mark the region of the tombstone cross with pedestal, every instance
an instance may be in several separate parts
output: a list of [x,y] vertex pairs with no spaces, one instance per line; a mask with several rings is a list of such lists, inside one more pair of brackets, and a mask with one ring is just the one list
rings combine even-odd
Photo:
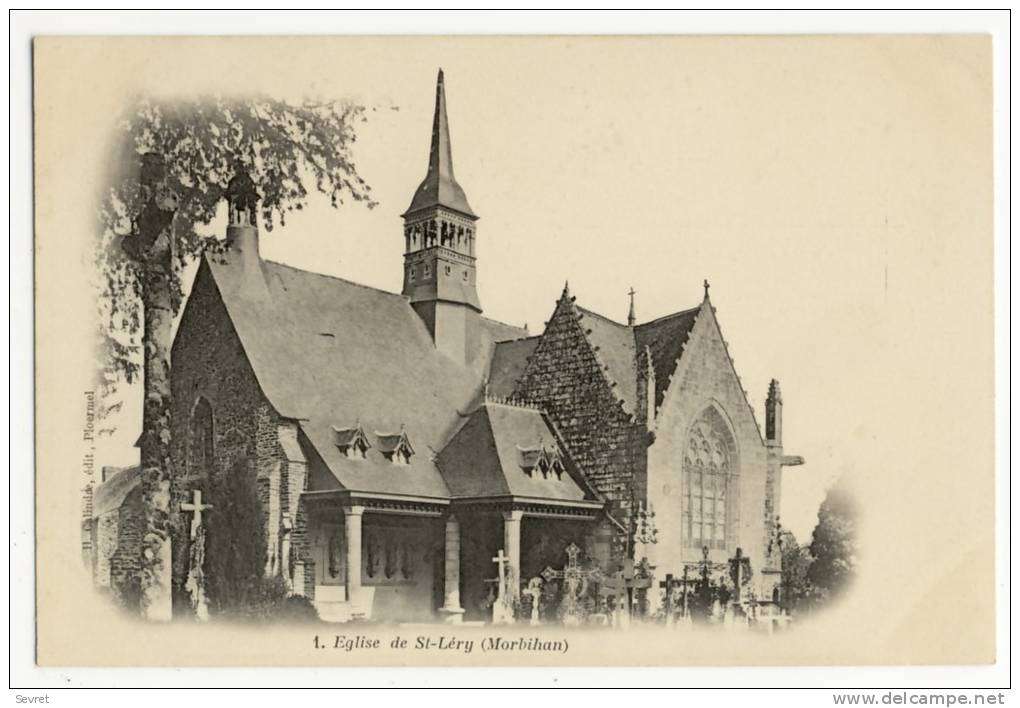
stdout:
[[572,542],[566,549],[567,563],[562,570],[557,570],[547,567],[541,574],[546,581],[561,580],[563,587],[563,595],[560,607],[560,614],[565,625],[578,625],[584,620],[584,609],[582,599],[591,581],[599,582],[602,578],[602,572],[596,567],[585,569],[578,562],[580,548]]
[[193,495],[191,503],[182,503],[180,507],[181,511],[193,513],[190,529],[189,571],[185,585],[190,594],[193,611],[198,619],[204,621],[208,619],[208,605],[204,585],[205,528],[202,524],[202,512],[214,508],[211,504],[203,504],[201,490],[195,489]]

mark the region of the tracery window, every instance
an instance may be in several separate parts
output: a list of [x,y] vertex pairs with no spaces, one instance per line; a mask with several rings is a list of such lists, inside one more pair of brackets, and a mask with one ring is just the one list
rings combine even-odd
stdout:
[[708,408],[690,428],[684,453],[683,467],[684,479],[683,509],[685,534],[688,546],[699,548],[706,546],[713,549],[727,549],[735,528],[735,504],[737,465],[735,444],[727,426],[715,408]]
[[206,398],[200,397],[192,410],[189,435],[190,449],[190,460],[189,473],[195,476],[204,476],[212,474],[214,463],[214,435],[212,406]]

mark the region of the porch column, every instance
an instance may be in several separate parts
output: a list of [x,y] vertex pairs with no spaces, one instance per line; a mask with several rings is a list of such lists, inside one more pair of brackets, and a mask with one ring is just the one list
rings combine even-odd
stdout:
[[459,590],[460,578],[460,529],[458,519],[452,514],[446,519],[445,530],[444,563],[444,605],[439,611],[447,622],[458,624],[461,620],[465,610],[461,607]]
[[510,581],[508,591],[513,601],[519,600],[520,584],[520,544],[522,511],[515,510],[503,512],[504,526],[504,543],[503,548],[508,560],[510,575]]
[[346,553],[346,589],[348,602],[351,606],[352,614],[358,612],[360,608],[357,603],[360,599],[362,560],[362,519],[364,510],[364,506],[351,506],[343,508],[344,514]]

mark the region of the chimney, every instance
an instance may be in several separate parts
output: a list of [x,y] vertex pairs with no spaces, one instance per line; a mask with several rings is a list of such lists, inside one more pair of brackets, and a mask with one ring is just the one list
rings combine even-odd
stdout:
[[259,248],[259,236],[257,224],[257,213],[258,195],[253,181],[245,170],[240,170],[229,182],[226,193],[228,204],[228,223],[226,237],[228,252],[234,256],[233,260],[240,262],[242,270],[242,281],[244,289],[254,294],[265,291],[265,279],[262,269]]

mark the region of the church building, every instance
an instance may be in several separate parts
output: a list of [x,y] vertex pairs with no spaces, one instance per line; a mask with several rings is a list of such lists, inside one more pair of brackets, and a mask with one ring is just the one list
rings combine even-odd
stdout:
[[258,501],[262,573],[312,601],[323,620],[486,620],[491,616],[494,558],[505,557],[507,592],[516,597],[546,568],[562,569],[572,543],[586,563],[611,571],[626,558],[645,562],[658,583],[705,559],[721,565],[738,555],[749,559],[748,585],[758,597],[771,597],[779,579],[779,554],[773,542],[783,466],[800,460],[783,454],[781,393],[773,380],[760,427],[728,354],[706,283],[699,303],[650,322],[617,321],[585,308],[565,286],[540,334],[486,318],[476,287],[486,268],[484,232],[454,171],[443,74],[439,72],[427,172],[403,215],[403,289],[396,294],[261,258],[255,186],[244,174],[228,187],[229,213],[225,252],[203,256],[172,348],[174,583],[179,592],[188,584],[190,514],[180,507],[201,490],[217,508],[216,489],[240,490]]

